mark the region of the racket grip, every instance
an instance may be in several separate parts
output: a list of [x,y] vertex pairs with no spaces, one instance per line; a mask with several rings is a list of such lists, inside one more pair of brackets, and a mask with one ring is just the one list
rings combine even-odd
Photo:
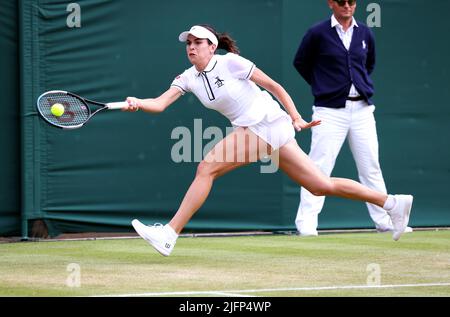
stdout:
[[108,109],[112,110],[121,109],[127,107],[128,107],[128,103],[126,101],[124,102],[115,102],[107,103],[106,105]]

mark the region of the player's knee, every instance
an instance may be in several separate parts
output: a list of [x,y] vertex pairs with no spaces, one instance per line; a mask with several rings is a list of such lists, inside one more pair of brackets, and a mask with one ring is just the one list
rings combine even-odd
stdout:
[[216,178],[217,176],[218,171],[216,171],[214,164],[207,162],[203,160],[204,161],[201,161],[197,167],[196,176],[199,177],[211,177]]
[[332,194],[333,192],[333,184],[330,182],[322,182],[324,183],[316,184],[308,189],[313,195],[318,196],[327,196]]
[[209,164],[204,161],[201,161],[198,165],[197,167],[196,176],[205,176],[209,174],[210,173],[210,169],[208,165]]

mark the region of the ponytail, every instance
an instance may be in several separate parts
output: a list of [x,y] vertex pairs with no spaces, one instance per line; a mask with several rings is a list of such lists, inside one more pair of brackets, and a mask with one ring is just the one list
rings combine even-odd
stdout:
[[210,31],[217,37],[218,41],[218,45],[217,49],[222,49],[228,52],[235,53],[233,54],[238,54],[240,53],[239,49],[236,44],[236,41],[227,33],[219,33],[214,30],[211,26],[204,24],[199,25],[205,28],[206,28]]
[[227,33],[220,33],[218,37],[218,41],[219,41],[218,45],[218,49],[223,49],[227,51],[233,53],[238,54],[240,53],[239,49],[236,44],[236,41]]

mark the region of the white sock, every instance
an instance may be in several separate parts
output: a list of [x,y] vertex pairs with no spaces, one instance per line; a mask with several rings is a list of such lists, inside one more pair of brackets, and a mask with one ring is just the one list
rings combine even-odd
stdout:
[[164,227],[166,231],[170,236],[174,240],[178,238],[178,235],[172,227],[168,224],[167,223]]
[[388,197],[383,207],[385,210],[390,211],[395,207],[396,201],[395,197],[392,195],[388,195]]

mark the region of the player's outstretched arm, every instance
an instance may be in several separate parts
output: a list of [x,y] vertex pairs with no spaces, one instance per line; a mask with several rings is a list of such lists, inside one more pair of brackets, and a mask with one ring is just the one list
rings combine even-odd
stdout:
[[261,87],[265,89],[274,95],[287,111],[291,118],[295,129],[299,131],[302,129],[306,129],[321,124],[321,120],[314,120],[310,122],[305,121],[298,112],[294,103],[291,97],[281,85],[273,80],[260,69],[256,68],[253,73],[250,79],[254,82]]
[[129,111],[134,112],[140,109],[146,112],[153,113],[158,113],[162,112],[179,98],[182,94],[179,89],[172,87],[156,98],[141,99],[134,97],[127,97],[126,101],[128,102],[128,107],[123,109],[125,111]]

